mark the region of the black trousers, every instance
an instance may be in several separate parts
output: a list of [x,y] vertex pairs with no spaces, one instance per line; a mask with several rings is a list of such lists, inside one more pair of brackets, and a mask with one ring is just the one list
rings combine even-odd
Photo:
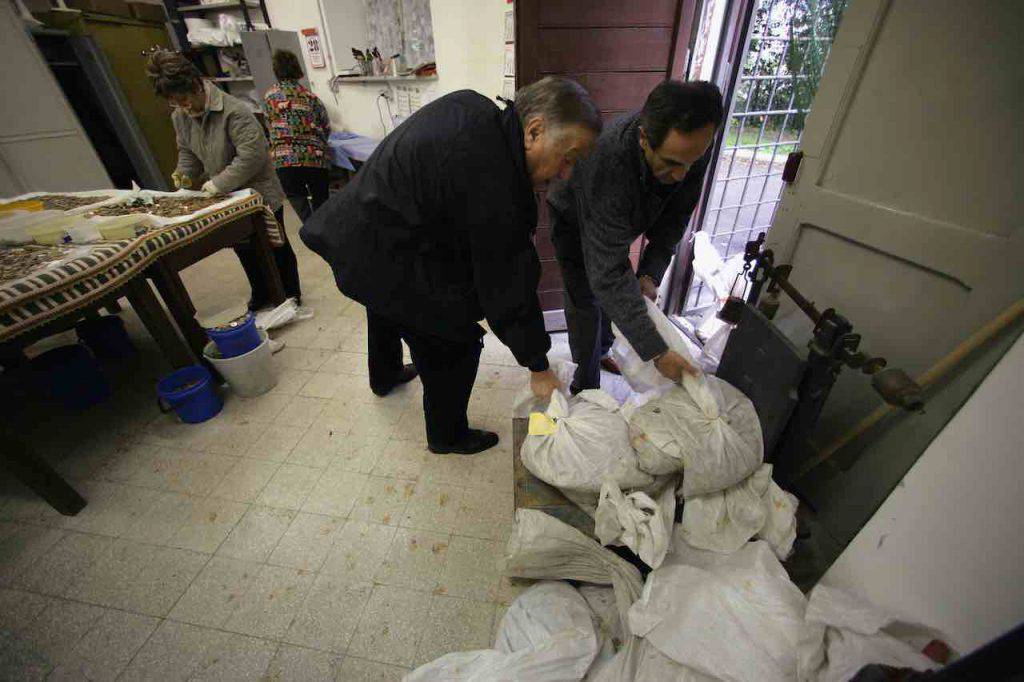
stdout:
[[600,361],[607,354],[614,340],[610,320],[600,307],[592,290],[586,273],[579,233],[575,227],[568,225],[552,209],[552,239],[561,271],[564,285],[564,308],[572,360],[577,366],[571,389],[577,391],[600,388]]
[[367,309],[369,371],[371,387],[385,389],[392,386],[403,366],[401,341],[405,340],[423,386],[423,404],[428,444],[436,445],[449,445],[458,442],[468,431],[467,409],[478,368],[481,351],[483,330],[475,324],[465,332],[467,337],[477,336],[476,340],[457,341],[439,337],[416,330]]
[[303,167],[285,167],[276,170],[286,196],[302,223],[329,198],[329,170],[325,168]]
[[[251,287],[252,295],[251,302],[257,306],[267,303],[270,297],[268,288],[259,266],[259,256],[253,244],[244,244],[233,247],[242,266]],[[301,290],[296,257],[290,243],[287,241],[283,246],[272,248],[273,254],[282,282],[286,297],[292,297],[301,300]],[[276,210],[274,214],[283,230],[284,224],[284,212],[283,207]]]

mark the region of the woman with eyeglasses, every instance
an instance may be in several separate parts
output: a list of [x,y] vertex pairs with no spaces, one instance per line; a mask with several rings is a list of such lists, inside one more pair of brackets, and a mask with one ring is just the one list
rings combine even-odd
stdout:
[[[176,135],[178,162],[172,178],[176,188],[199,189],[210,195],[224,194],[243,188],[250,188],[260,193],[283,227],[284,190],[274,171],[263,129],[249,108],[240,100],[222,91],[210,82],[202,80],[196,67],[180,53],[158,49],[150,54],[147,64],[147,75],[158,96],[167,100],[173,109],[171,116]],[[234,247],[251,287],[250,309],[257,310],[270,304],[268,287],[262,276],[255,245],[246,244]],[[302,299],[296,257],[288,241],[284,245],[273,249],[286,296]]]

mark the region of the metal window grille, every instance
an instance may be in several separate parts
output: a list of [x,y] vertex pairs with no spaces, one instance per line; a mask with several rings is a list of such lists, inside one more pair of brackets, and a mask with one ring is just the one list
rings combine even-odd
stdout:
[[[730,108],[714,179],[707,196],[701,229],[709,233],[712,242],[725,259],[742,252],[746,242],[770,227],[781,196],[783,168],[788,154],[799,146],[805,117],[829,52],[846,0],[758,0],[754,7],[743,60]],[[700,282],[692,282],[687,295],[683,313],[705,308],[714,303],[712,292]]]

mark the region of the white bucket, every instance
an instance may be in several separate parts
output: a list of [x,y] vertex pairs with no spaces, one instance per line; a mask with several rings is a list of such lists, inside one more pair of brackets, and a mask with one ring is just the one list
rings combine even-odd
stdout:
[[245,354],[229,358],[222,358],[215,344],[211,341],[205,346],[203,354],[228,383],[235,393],[244,397],[253,397],[267,392],[277,384],[277,373],[273,364],[268,334],[263,330],[259,331],[261,342],[259,346]]

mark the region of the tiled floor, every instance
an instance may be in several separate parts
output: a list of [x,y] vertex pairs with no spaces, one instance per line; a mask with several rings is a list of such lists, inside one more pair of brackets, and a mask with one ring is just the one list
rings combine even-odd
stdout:
[[[306,302],[317,316],[281,332],[288,345],[276,358],[282,374],[276,389],[254,400],[228,396],[223,413],[203,425],[185,425],[157,411],[153,382],[168,370],[130,309],[123,316],[141,352],[135,360],[106,366],[116,393],[109,403],[72,418],[39,402],[23,376],[0,377],[0,387],[27,439],[90,500],[77,517],[62,517],[12,479],[0,477],[0,679],[147,679],[398,680],[407,669],[449,651],[488,647],[495,623],[515,593],[498,571],[513,512],[510,405],[525,376],[506,349],[488,335],[471,411],[474,423],[499,431],[501,446],[476,457],[432,456],[424,446],[419,382],[414,382],[384,400],[371,395],[366,380],[364,312],[337,293],[326,265],[292,237],[300,262]],[[199,308],[244,301],[247,294],[240,268],[231,252],[222,252],[184,273]]]

